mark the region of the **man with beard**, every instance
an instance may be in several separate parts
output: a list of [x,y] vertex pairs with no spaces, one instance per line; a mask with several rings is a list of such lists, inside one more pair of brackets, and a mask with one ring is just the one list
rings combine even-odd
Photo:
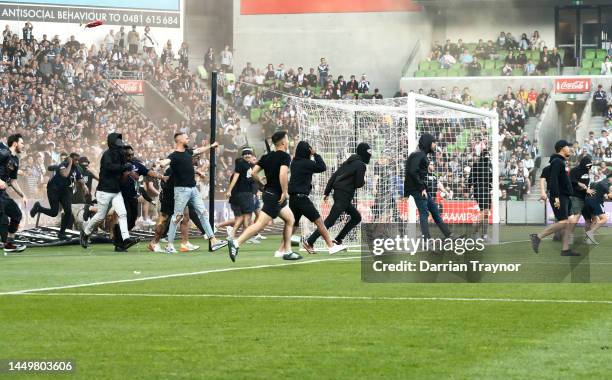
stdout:
[[16,181],[17,179],[19,167],[19,154],[24,150],[24,142],[21,134],[14,134],[8,137],[5,149],[0,149],[0,236],[2,241],[5,254],[12,252],[20,252],[26,249],[26,245],[19,245],[14,243],[14,237],[19,228],[20,222],[22,218],[22,214],[20,209],[16,202],[10,197],[6,191],[8,187],[12,187],[21,198],[24,203],[26,203],[26,197]]
[[128,226],[127,213],[123,197],[121,193],[120,179],[123,172],[131,170],[132,165],[126,161],[123,149],[125,146],[120,133],[109,133],[107,140],[108,148],[103,154],[100,163],[100,168],[99,181],[96,193],[97,207],[97,213],[84,225],[80,235],[80,244],[85,249],[89,247],[89,238],[91,234],[104,219],[109,210],[112,206],[118,217],[123,244],[122,248],[126,250],[139,242],[138,238],[130,236]]

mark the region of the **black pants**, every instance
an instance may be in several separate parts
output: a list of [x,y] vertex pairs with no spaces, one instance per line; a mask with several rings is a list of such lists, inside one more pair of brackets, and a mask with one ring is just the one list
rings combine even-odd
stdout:
[[[353,195],[344,193],[335,190],[333,195],[334,203],[327,218],[325,219],[324,224],[328,229],[335,224],[338,218],[345,212],[349,215],[350,219],[340,232],[335,239],[337,241],[342,241],[351,230],[361,222],[361,216],[359,212],[352,203]],[[320,236],[320,233],[317,228],[308,239],[308,244],[313,245]]]
[[17,232],[22,218],[22,214],[20,209],[16,202],[11,198],[8,195],[5,190],[0,190],[0,236],[3,242],[7,242],[8,233],[12,234]]
[[50,206],[50,208],[41,207],[37,210],[40,212],[51,217],[56,217],[59,213],[60,204],[64,213],[61,219],[60,231],[59,234],[63,235],[67,227],[73,223],[72,208],[71,210],[72,202],[72,188],[61,188],[52,186],[47,188],[47,194]]
[[[136,198],[124,196],[124,203],[126,208],[128,227],[128,231],[131,231],[135,227],[136,221],[138,217],[138,199]],[[113,239],[115,246],[121,246],[123,243],[123,241],[120,228],[118,222],[114,227],[114,233]]]

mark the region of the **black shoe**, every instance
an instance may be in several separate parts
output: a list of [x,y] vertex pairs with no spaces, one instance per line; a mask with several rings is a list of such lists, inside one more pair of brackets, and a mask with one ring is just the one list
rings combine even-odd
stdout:
[[127,249],[123,247],[119,246],[115,246],[114,251],[117,252],[127,252]]
[[302,256],[299,254],[295,252],[291,252],[289,253],[285,253],[287,254],[283,255],[283,260],[298,260],[302,259]]
[[5,243],[3,248],[5,253],[16,252],[20,252],[24,251],[27,247],[24,245],[19,244],[15,244],[12,242],[9,242]]
[[40,204],[37,200],[32,208],[29,213],[32,218],[34,218],[39,212]]
[[229,256],[232,262],[235,262],[238,255],[239,249],[240,248],[235,245],[235,241],[233,240],[228,240],[228,242]]
[[83,231],[81,231],[80,234],[80,245],[83,247],[81,248],[87,249],[89,246],[89,236]]
[[63,234],[58,233],[57,238],[60,240],[70,240],[65,233]]
[[570,249],[569,250],[565,250],[561,251],[560,255],[563,256],[581,256],[581,254],[577,252],[575,252]]
[[140,241],[140,239],[136,237],[129,237],[129,238],[123,241],[123,246],[121,247],[125,249],[126,252],[130,247],[131,247],[139,243]]
[[538,236],[537,234],[531,234],[530,237],[532,249],[533,249],[535,253],[539,253],[539,246],[541,242],[541,240]]

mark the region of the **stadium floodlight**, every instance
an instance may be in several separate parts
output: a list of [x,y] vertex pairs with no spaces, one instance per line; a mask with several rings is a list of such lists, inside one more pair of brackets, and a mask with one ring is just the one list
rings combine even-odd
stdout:
[[[435,198],[442,209],[443,218],[451,225],[463,225],[461,233],[468,232],[480,222],[480,231],[487,231],[488,224],[499,225],[499,134],[497,113],[412,93],[408,97],[400,98],[349,100],[320,100],[301,98],[289,98],[289,104],[296,109],[300,140],[307,140],[326,161],[328,169],[325,173],[313,176],[312,200],[325,218],[332,204],[323,202],[323,193],[328,180],[341,163],[354,153],[358,143],[364,141],[372,146],[373,156],[366,173],[366,185],[356,193],[355,201],[365,223],[405,223],[413,226],[418,219],[414,201],[403,199],[403,186],[405,161],[409,154],[417,149],[419,136],[427,131],[437,138],[437,152],[429,157],[434,163],[432,177],[442,183],[445,191],[436,189]],[[475,161],[486,148],[490,154],[491,192],[468,188],[468,180]],[[490,204],[491,211],[488,220],[479,221],[480,214],[477,199],[483,199]],[[360,229],[356,228],[344,241],[351,247],[360,247]],[[303,219],[301,223],[302,234],[307,235],[316,227]],[[497,240],[497,228],[489,231],[489,240]],[[329,231],[333,237],[344,223],[339,223]],[[324,248],[320,240],[318,248]]]

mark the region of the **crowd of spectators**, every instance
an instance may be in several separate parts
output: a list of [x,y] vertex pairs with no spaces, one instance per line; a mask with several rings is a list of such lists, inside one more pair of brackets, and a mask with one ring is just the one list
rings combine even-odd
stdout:
[[534,31],[529,37],[525,32],[517,39],[509,32],[502,31],[497,38],[486,41],[481,39],[476,43],[466,44],[459,38],[455,44],[448,38],[444,44],[435,41],[427,57],[430,62],[439,62],[439,68],[448,69],[459,66],[466,70],[468,76],[478,76],[482,74],[484,68],[483,61],[501,61],[504,65],[493,64],[487,74],[506,75],[548,75],[550,69],[556,69],[556,74],[560,74],[563,63],[563,57],[556,47],[549,49],[541,38],[538,31]]

